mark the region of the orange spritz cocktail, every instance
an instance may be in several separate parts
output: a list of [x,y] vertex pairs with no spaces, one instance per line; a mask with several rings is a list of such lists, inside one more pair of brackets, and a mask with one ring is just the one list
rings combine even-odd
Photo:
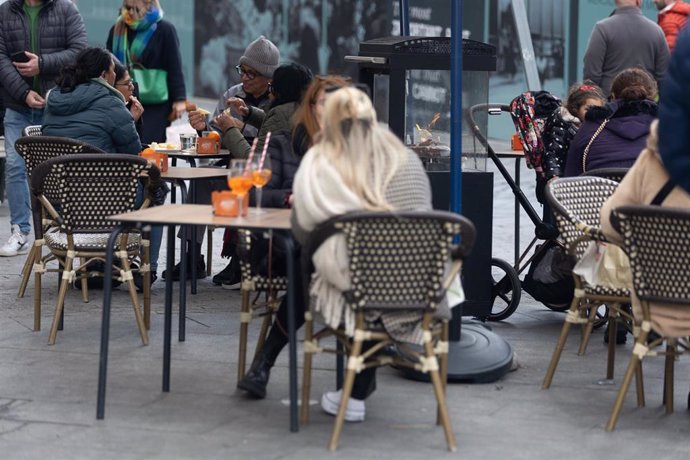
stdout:
[[252,171],[252,182],[255,187],[260,188],[266,185],[270,180],[273,172],[269,169],[263,168],[265,169],[261,169]]
[[242,175],[232,176],[233,175],[228,176],[228,184],[233,193],[242,196],[246,195],[253,185],[252,177],[247,173],[243,173]]

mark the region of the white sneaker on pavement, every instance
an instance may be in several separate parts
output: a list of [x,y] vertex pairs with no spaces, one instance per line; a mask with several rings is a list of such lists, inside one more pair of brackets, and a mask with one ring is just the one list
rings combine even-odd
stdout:
[[[345,420],[349,422],[360,422],[365,420],[365,401],[350,397],[348,403],[345,414]],[[331,392],[327,392],[322,395],[321,404],[322,409],[328,414],[336,416],[338,412],[342,394],[342,390]]]
[[28,235],[24,234],[20,231],[18,226],[13,226],[11,235],[7,243],[0,248],[0,256],[10,257],[28,253],[29,249],[29,244]]

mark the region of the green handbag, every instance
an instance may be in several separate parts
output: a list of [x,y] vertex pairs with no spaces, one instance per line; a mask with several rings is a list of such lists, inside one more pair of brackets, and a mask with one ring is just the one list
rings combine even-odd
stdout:
[[160,69],[148,69],[141,67],[133,67],[131,70],[132,75],[139,88],[139,99],[141,103],[145,105],[150,104],[160,104],[168,102],[169,98],[167,79],[167,71]]

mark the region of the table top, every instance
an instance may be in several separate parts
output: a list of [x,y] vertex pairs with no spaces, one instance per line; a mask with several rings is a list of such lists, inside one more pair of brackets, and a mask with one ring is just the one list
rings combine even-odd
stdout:
[[161,178],[164,180],[192,180],[218,178],[225,178],[228,174],[228,170],[224,168],[213,168],[201,167],[197,168],[181,167],[169,167],[167,171],[161,172]]
[[205,158],[212,159],[226,158],[226,157],[230,156],[230,152],[225,149],[221,149],[219,153],[211,154],[199,154],[195,152],[184,152],[180,150],[157,150],[157,152],[162,153],[166,153],[170,158],[187,159],[201,159]]
[[217,227],[225,227],[255,229],[267,229],[290,230],[290,216],[291,210],[287,209],[265,208],[263,214],[254,214],[254,209],[250,208],[248,217],[223,217],[215,216],[211,205],[177,204],[161,205],[127,213],[110,216],[109,219],[121,222],[139,223],[167,225],[171,224],[178,225],[211,225]]

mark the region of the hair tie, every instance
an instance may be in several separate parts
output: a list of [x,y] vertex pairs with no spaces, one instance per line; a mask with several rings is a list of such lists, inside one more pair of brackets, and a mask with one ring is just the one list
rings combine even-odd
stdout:
[[578,89],[581,91],[595,91],[595,89],[593,86],[589,85],[581,85]]

